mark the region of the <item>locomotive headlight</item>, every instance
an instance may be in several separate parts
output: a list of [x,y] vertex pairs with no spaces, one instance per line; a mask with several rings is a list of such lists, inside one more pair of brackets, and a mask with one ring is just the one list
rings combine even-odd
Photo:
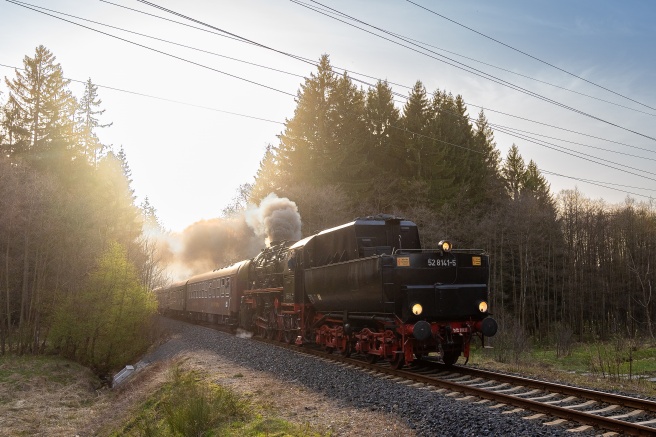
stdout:
[[412,306],[412,311],[414,315],[419,315],[423,312],[423,308],[421,304],[417,303]]
[[480,312],[483,313],[487,312],[488,308],[488,306],[487,302],[483,301],[481,301],[478,306]]
[[443,252],[450,252],[452,248],[452,244],[449,241],[443,240],[439,242],[439,246]]

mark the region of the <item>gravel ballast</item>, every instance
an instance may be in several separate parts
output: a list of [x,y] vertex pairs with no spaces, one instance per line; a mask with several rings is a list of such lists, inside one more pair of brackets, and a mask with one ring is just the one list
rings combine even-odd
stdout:
[[[494,403],[477,405],[470,401],[457,401],[452,397],[388,380],[356,369],[350,369],[309,356],[222,332],[169,319],[162,318],[161,322],[172,335],[171,339],[141,360],[144,365],[160,360],[171,358],[180,353],[196,351],[213,354],[222,360],[232,362],[237,366],[271,374],[272,379],[318,393],[340,405],[356,410],[353,419],[357,422],[357,411],[375,412],[395,416],[418,436],[547,436],[570,435],[563,426],[545,426],[540,423],[554,419],[550,418],[529,421],[522,418],[532,413],[502,414],[513,407],[489,409]],[[595,435],[593,430],[576,435]],[[339,430],[332,430],[334,436],[340,435]],[[329,410],[322,414],[331,414]],[[568,423],[572,428],[576,424]],[[386,435],[382,429],[380,435]]]

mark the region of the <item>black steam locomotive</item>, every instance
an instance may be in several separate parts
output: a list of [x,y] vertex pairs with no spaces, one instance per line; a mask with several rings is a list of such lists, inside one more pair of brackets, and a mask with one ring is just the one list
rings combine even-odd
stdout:
[[261,336],[296,344],[315,343],[330,351],[336,350],[346,356],[354,353],[363,354],[371,363],[384,358],[397,368],[424,356],[439,355],[445,364],[452,365],[462,354],[468,359],[472,336],[493,336],[497,329],[496,321],[488,314],[489,272],[489,257],[480,250],[454,250],[449,242],[443,240],[437,249],[421,249],[417,226],[413,222],[385,215],[363,218],[316,234],[296,242],[286,241],[273,243],[254,258],[156,290],[161,310],[166,313],[245,329]]

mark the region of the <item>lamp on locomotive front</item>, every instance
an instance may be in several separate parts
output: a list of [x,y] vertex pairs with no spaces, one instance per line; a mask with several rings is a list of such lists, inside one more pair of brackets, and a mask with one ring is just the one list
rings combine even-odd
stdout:
[[451,251],[452,249],[452,245],[449,241],[443,240],[438,243],[438,244],[440,248],[442,251],[447,253]]
[[415,303],[412,307],[412,311],[414,315],[418,316],[419,315],[423,312],[423,308],[421,304],[417,303]]
[[483,313],[487,312],[488,308],[488,306],[487,302],[483,301],[480,301],[478,307],[480,312]]

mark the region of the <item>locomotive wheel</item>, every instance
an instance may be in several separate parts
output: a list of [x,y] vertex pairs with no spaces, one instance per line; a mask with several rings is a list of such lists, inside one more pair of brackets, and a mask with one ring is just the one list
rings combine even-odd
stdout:
[[285,329],[284,334],[284,341],[289,344],[291,344],[295,342],[296,337],[291,329]]
[[442,359],[443,361],[446,366],[451,366],[456,363],[460,355],[460,350],[455,350],[457,351],[444,351]]
[[290,318],[286,316],[283,320],[283,325],[284,329],[283,333],[284,341],[289,344],[293,344],[296,338],[295,334],[296,330],[294,329],[295,322]]
[[340,354],[344,357],[350,357],[352,352],[352,344],[351,342],[347,340],[345,345],[344,349],[340,350]]
[[371,354],[367,354],[366,360],[369,364],[373,364],[377,363],[380,357],[377,355]]
[[403,353],[396,353],[395,352],[394,357],[391,361],[390,360],[391,366],[394,370],[398,370],[404,367],[405,363],[405,358]]

